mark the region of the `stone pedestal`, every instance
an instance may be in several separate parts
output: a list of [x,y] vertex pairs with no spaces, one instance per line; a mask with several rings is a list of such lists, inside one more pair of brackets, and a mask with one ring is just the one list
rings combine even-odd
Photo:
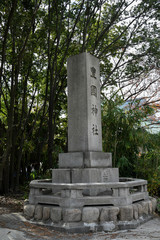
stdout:
[[79,168],[74,168],[72,169],[53,169],[52,172],[52,182],[54,183],[93,183],[118,182],[119,180],[119,173],[118,168],[83,168],[85,169]]

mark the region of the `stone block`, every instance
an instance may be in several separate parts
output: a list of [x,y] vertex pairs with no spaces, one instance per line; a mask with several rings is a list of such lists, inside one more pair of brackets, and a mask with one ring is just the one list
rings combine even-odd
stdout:
[[138,214],[140,218],[143,214],[143,209],[141,204],[137,204],[138,210]]
[[148,204],[149,206],[149,213],[152,214],[153,213],[153,209],[152,202],[150,200]]
[[35,207],[35,205],[27,204],[29,205],[25,205],[24,208],[24,214],[27,219],[30,219],[34,217]]
[[116,230],[116,225],[112,222],[106,222],[102,224],[103,230],[105,232],[111,232]]
[[131,205],[126,206],[120,207],[119,217],[121,221],[132,221],[133,219],[133,206]]
[[133,204],[133,217],[136,221],[137,220],[139,216],[138,211],[138,206],[135,204]]
[[109,168],[107,167],[112,167],[112,155],[111,153],[103,152],[70,152],[68,153],[60,153],[59,156],[59,168],[84,168],[82,167],[91,168],[100,168],[104,167]]
[[99,219],[100,212],[98,208],[94,207],[84,207],[82,213],[82,221],[85,222],[90,223],[97,222]]
[[98,182],[96,183],[105,182],[118,182],[119,180],[119,173],[118,168],[88,168],[84,169],[73,169],[72,172],[72,183],[93,183]]
[[29,198],[29,202],[32,206],[32,204],[35,204],[35,189],[31,187],[30,188]]
[[66,198],[82,198],[83,197],[82,192],[82,190],[61,190],[61,197]]
[[83,152],[71,152],[69,153],[60,153],[59,156],[59,168],[83,168],[84,166]]
[[87,189],[83,190],[83,195],[86,196],[112,196],[113,194],[113,190],[110,188],[107,189],[106,187],[99,187],[97,188]]
[[149,203],[148,204],[148,214],[152,214],[153,213],[152,206],[152,202],[149,200],[145,202]]
[[62,209],[59,207],[53,207],[51,208],[50,217],[53,222],[57,222],[61,221],[62,217]]
[[147,215],[148,215],[148,202],[147,201],[143,201],[140,203],[142,206],[142,214]]
[[157,207],[157,200],[155,198],[151,198],[152,206],[153,212],[155,212]]
[[112,155],[111,153],[103,152],[85,152],[84,155],[84,166],[86,167],[90,167],[88,168],[92,167],[99,168],[104,167],[109,168],[107,167],[112,167]]
[[38,204],[35,208],[35,212],[34,217],[35,220],[42,220],[43,212],[43,207],[39,205]]
[[55,183],[71,183],[71,174],[70,169],[52,169],[52,182]]
[[49,207],[43,207],[43,220],[45,221],[49,220],[50,216],[50,214],[51,208]]
[[103,222],[113,221],[117,221],[117,216],[119,212],[119,208],[117,207],[105,207],[103,208],[102,208],[100,216],[100,221]]
[[64,209],[63,214],[63,221],[66,222],[77,222],[81,221],[82,215],[82,214],[80,209],[73,209],[67,208],[69,209]]

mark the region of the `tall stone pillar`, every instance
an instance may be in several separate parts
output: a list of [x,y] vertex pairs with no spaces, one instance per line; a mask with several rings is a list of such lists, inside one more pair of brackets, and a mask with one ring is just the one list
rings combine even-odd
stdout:
[[102,138],[101,115],[100,88],[100,77],[99,60],[95,57],[88,53],[81,53],[81,54],[70,57],[67,63],[67,72],[68,78],[67,82],[68,86],[68,153],[63,153],[59,154],[59,173],[53,170],[53,181],[61,181],[61,174],[66,176],[65,178],[67,182],[106,182],[119,181],[118,168],[112,168],[112,157],[111,153],[106,153],[102,152]]
[[81,152],[98,151],[102,151],[102,142],[101,119],[100,91],[99,60],[95,57],[88,53],[82,53],[82,54],[71,57],[68,60],[67,66],[68,78],[68,152]]

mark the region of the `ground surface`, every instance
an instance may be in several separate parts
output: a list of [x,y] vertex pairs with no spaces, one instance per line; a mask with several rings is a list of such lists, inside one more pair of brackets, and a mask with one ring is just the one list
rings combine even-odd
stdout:
[[23,201],[20,196],[13,197],[9,196],[5,198],[4,196],[0,196],[0,240],[73,240],[122,240],[126,239],[133,240],[160,240],[160,217],[156,216],[150,221],[142,225],[136,229],[132,230],[121,231],[109,233],[102,232],[98,233],[82,234],[69,234],[57,232],[48,227],[40,226],[26,220],[23,216],[22,210],[23,208]]
[[11,194],[13,195],[4,196],[0,196],[0,215],[10,213],[18,212],[22,212],[23,210],[23,206],[24,202],[23,195],[21,194]]

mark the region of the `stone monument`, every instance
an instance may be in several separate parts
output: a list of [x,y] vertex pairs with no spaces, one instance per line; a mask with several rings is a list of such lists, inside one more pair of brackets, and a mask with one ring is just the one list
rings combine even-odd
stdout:
[[52,169],[52,180],[35,180],[30,183],[30,189],[29,202],[24,208],[24,213],[27,219],[40,222],[44,224],[51,224],[52,227],[57,230],[72,232],[107,231],[119,229],[134,228],[143,222],[151,218],[156,207],[156,200],[149,197],[147,190],[147,181],[141,179],[125,178],[119,178],[119,173],[118,168],[112,168],[112,157],[111,153],[103,153],[102,148],[101,111],[100,94],[100,81],[99,60],[87,52],[68,58],[67,66],[68,80],[68,153],[59,153],[59,169]]
[[101,116],[100,87],[99,60],[88,53],[82,53],[82,54],[71,57],[68,60],[67,66],[68,76],[68,145],[68,153],[63,153],[59,154],[59,170],[56,169],[52,171],[52,178],[53,182],[61,181],[59,176],[63,175],[65,183],[91,183],[98,182],[115,182],[119,181],[118,168],[112,168],[112,157],[111,153],[106,153],[102,152],[102,139]]

